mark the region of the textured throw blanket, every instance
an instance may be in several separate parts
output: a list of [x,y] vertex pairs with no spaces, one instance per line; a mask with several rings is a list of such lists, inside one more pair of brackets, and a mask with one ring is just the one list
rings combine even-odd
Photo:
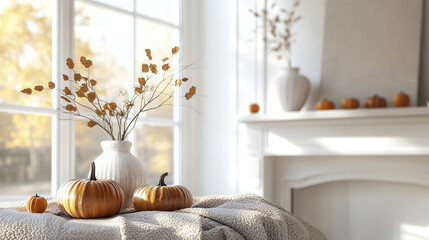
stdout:
[[126,239],[240,239],[271,240],[275,239],[304,240],[326,240],[325,236],[314,227],[298,219],[279,207],[256,195],[235,195],[233,196],[222,196],[200,197],[195,198],[194,205],[190,208],[172,212],[162,212],[156,211],[136,212],[132,209],[128,209],[113,217],[97,219],[75,219],[67,217],[60,213],[54,200],[49,200],[48,210],[44,214],[28,213],[25,208],[25,202],[0,203],[0,239]]

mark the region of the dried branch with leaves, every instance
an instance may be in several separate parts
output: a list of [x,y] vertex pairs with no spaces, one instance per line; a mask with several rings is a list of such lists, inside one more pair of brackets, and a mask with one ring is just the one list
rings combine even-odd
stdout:
[[[79,59],[81,63],[87,71],[86,78],[76,71],[74,62],[71,58],[67,58],[66,65],[73,73],[73,78],[66,74],[61,75],[64,82],[71,83],[63,89],[58,89],[63,103],[62,107],[65,112],[88,120],[87,124],[90,128],[98,126],[108,133],[112,140],[125,140],[136,125],[138,119],[141,114],[145,112],[157,109],[165,105],[174,96],[174,90],[169,90],[173,84],[177,88],[181,87],[183,83],[187,82],[189,78],[176,79],[173,83],[174,74],[170,64],[172,59],[179,51],[179,47],[175,46],[171,51],[171,56],[163,58],[160,71],[158,71],[158,65],[152,62],[151,49],[146,49],[145,52],[148,59],[147,63],[142,64],[142,76],[138,78],[138,82],[134,85],[134,90],[131,97],[125,92],[122,104],[102,99],[97,93],[96,88],[98,81],[90,78],[90,68],[93,64],[91,60],[87,59],[83,56]],[[21,90],[22,93],[30,95],[35,91],[41,92],[47,89],[53,90],[57,88],[54,82],[49,81],[46,87],[39,85]],[[188,101],[196,92],[196,86],[191,86],[188,91],[184,96]],[[162,74],[162,78],[159,82],[153,78],[158,74]],[[117,125],[116,132],[114,126]]]
[[294,0],[291,10],[279,7],[276,3],[272,3],[268,9],[263,9],[260,11],[248,10],[256,17],[267,23],[266,28],[267,28],[268,36],[263,38],[266,43],[268,51],[276,55],[279,60],[285,59],[288,67],[291,67],[292,59],[291,46],[294,40],[295,34],[291,32],[293,27],[302,17],[296,14],[296,8],[300,5],[300,0]]

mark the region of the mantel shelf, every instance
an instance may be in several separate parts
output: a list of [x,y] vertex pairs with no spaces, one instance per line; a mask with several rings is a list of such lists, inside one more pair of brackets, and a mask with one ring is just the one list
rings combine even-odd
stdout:
[[302,121],[311,120],[319,120],[354,119],[388,118],[403,117],[429,117],[429,107],[409,107],[407,108],[399,108],[365,109],[344,110],[342,109],[319,111],[306,111],[275,114],[260,114],[240,116],[237,122],[248,124],[265,124]]

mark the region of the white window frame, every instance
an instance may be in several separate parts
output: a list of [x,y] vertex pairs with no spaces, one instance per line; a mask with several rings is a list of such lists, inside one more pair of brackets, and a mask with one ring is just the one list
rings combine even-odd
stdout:
[[[182,19],[182,1],[179,0],[179,25],[177,25],[136,12],[135,8],[137,0],[133,0],[132,11],[109,5],[91,0],[52,0],[52,81],[56,84],[58,88],[63,89],[66,83],[61,78],[61,73],[69,73],[70,70],[65,66],[65,60],[69,57],[74,57],[74,5],[76,1],[100,7],[119,13],[125,14],[133,18],[133,31],[132,35],[133,47],[133,57],[130,61],[130,70],[129,75],[135,83],[136,76],[135,70],[136,50],[136,23],[137,19],[142,19],[174,28],[178,30],[179,34],[179,45],[181,48]],[[13,113],[45,115],[52,117],[52,148],[51,159],[52,163],[51,180],[51,197],[55,197],[57,191],[61,184],[75,176],[75,122],[72,116],[63,112],[58,108],[61,106],[60,99],[56,91],[52,91],[52,108],[36,107],[20,105],[0,103],[0,112]],[[174,145],[173,158],[174,184],[182,183],[182,145],[180,140],[182,137],[182,117],[183,113],[182,108],[179,107],[181,99],[177,96],[182,95],[183,91],[180,87],[175,94],[174,99],[174,114],[173,119],[149,117],[139,118],[138,123],[147,126],[174,127]],[[136,155],[137,137],[135,128],[128,139],[134,144],[131,150]],[[12,196],[10,197],[0,196],[0,201],[24,199],[29,196]],[[145,166],[147,169],[151,166]],[[131,79],[129,79],[131,85]]]

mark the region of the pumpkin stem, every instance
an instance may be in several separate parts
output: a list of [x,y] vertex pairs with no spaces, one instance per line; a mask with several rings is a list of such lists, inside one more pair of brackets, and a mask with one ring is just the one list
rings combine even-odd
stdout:
[[168,174],[168,172],[165,173],[160,176],[160,178],[158,186],[167,186],[164,181],[165,178]]
[[35,196],[36,198],[39,197],[36,192]]
[[97,180],[95,176],[95,164],[93,161],[91,164],[91,168],[89,180],[93,180],[95,181]]

